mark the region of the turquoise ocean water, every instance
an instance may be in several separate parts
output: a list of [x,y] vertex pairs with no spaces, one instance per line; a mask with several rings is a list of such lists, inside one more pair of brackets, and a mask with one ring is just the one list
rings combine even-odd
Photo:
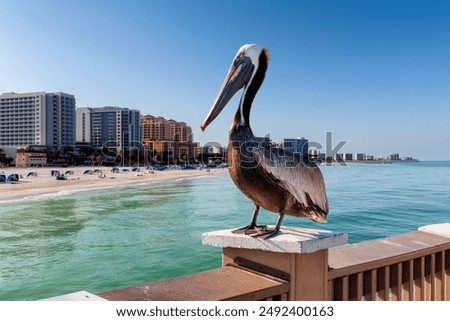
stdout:
[[[0,300],[33,300],[81,290],[86,290],[93,293],[174,277],[219,267],[221,263],[221,249],[201,245],[201,234],[208,231],[244,226],[249,222],[253,204],[236,189],[226,170],[220,174],[156,184],[141,185],[131,188],[79,193],[25,202],[0,204]],[[352,243],[411,231],[428,224],[450,222],[450,162],[429,162],[367,165],[363,164],[321,167],[326,183],[330,206],[329,222],[325,224],[314,223],[304,219],[286,217],[284,225],[307,227],[347,232]],[[263,211],[260,216],[260,222],[274,225],[277,215]]]

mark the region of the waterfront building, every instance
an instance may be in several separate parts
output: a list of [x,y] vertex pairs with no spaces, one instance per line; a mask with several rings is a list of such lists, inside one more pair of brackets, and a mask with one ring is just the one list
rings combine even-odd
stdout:
[[343,160],[346,161],[352,161],[353,159],[353,154],[349,153],[344,153],[343,156]]
[[260,143],[259,144],[259,146],[272,147],[276,147],[276,144],[272,142],[270,135],[267,135],[263,137],[255,137],[256,142]]
[[399,161],[400,159],[400,157],[398,153],[393,153],[392,155],[391,153],[388,157],[389,160],[394,161]]
[[308,140],[303,137],[299,138],[284,138],[281,144],[281,147],[286,151],[293,153],[300,153],[306,155],[308,155]]
[[340,162],[339,163],[344,161],[344,158],[343,153],[336,153],[334,159],[336,162]]
[[199,149],[196,153],[197,157],[202,163],[207,164],[215,164],[222,163],[226,162],[227,158],[227,151],[226,147],[225,147],[220,144],[216,142],[208,142],[200,148]]
[[316,149],[311,149],[310,154],[310,155],[313,159],[317,159],[319,158],[320,150]]
[[141,129],[142,141],[145,146],[148,142],[155,141],[168,141],[172,140],[171,126],[167,120],[162,117],[155,117],[151,115],[146,115],[141,118]]
[[324,160],[330,161],[332,160],[326,157],[326,153],[321,153],[320,150],[316,149],[311,149],[310,154],[309,152],[309,157],[312,159],[320,161],[326,161]]
[[143,143],[150,141],[168,141],[189,142],[193,141],[192,129],[184,122],[178,122],[172,119],[168,120],[162,117],[155,117],[151,115],[146,115],[141,118],[142,139]]
[[16,157],[15,161],[16,167],[43,167],[47,165],[47,150],[46,146],[40,145],[29,145],[24,148],[17,150]]
[[147,149],[151,151],[151,155],[156,159],[161,159],[165,158],[172,162],[174,159],[187,160],[196,156],[196,148],[198,144],[193,142],[193,135],[192,128],[184,122],[178,122],[172,119],[168,120],[162,117],[157,117],[150,115],[146,115],[141,118],[141,137],[143,146]]
[[60,92],[53,93],[37,92],[30,93],[5,93],[0,96],[0,146],[12,148],[25,148],[26,145],[44,145],[51,149],[60,149],[66,146],[73,146],[75,141],[75,96]]
[[364,161],[365,159],[365,154],[363,153],[355,153],[354,156],[354,160],[357,161]]
[[205,154],[225,154],[226,150],[227,149],[221,146],[207,145],[205,145],[204,147],[203,145],[202,152]]
[[184,122],[177,122],[173,120],[169,120],[169,121],[171,125],[171,131],[172,135],[177,142],[187,142],[192,143],[193,137],[192,130],[190,126],[189,126]]
[[132,109],[119,107],[106,106],[104,107],[81,107],[76,109],[76,142],[89,143],[94,148],[101,148],[103,147],[114,148],[118,150],[133,148],[141,149],[140,115],[140,111]]

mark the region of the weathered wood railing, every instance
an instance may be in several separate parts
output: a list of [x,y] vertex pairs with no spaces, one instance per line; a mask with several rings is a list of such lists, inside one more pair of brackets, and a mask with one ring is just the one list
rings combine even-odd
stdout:
[[289,289],[289,283],[280,279],[261,273],[256,273],[242,268],[231,266],[216,269],[172,279],[123,289],[105,292],[99,295],[107,300],[124,301],[122,300],[131,301],[149,300],[156,301],[175,301],[186,300],[190,301],[225,300],[243,300],[247,301],[262,300],[286,300]]
[[450,300],[450,234],[447,236],[436,234],[436,230],[432,228],[425,228],[419,231],[377,240],[339,247],[329,250],[329,295],[328,300],[391,300],[395,301],[402,300]]
[[281,235],[265,241],[224,231],[203,234],[203,243],[223,247],[222,268],[148,284],[100,293],[98,297],[109,300],[285,300],[450,300],[450,223],[427,226],[416,231],[387,238],[347,245],[347,235],[343,233],[334,233],[323,231],[284,228]]

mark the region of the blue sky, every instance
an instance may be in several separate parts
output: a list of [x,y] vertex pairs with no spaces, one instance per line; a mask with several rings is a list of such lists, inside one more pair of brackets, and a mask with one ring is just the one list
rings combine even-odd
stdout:
[[0,92],[61,91],[75,95],[78,107],[111,105],[139,109],[142,113],[185,121],[195,130],[195,140],[203,144],[212,141],[226,144],[228,129],[239,99],[239,94],[203,134],[199,127],[214,100],[236,51],[244,43],[257,43],[268,48],[271,58],[265,81],[254,102],[251,117],[252,130],[260,137],[270,133],[275,142],[287,137],[304,137],[325,145],[325,132],[333,131],[334,145],[341,140],[348,141],[341,152],[364,152],[375,155],[384,155],[394,152],[423,159],[450,159],[450,1],[271,1],[163,0],[91,1],[44,0],[38,1],[0,0]]

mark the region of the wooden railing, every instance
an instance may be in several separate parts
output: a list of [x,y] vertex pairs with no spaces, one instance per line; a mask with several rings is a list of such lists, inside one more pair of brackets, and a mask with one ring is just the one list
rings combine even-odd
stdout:
[[224,300],[241,300],[245,301],[266,300],[286,300],[289,289],[289,283],[285,281],[266,274],[253,271],[235,266],[227,266],[218,269],[202,272],[168,280],[122,289],[110,291],[99,294],[100,297],[108,300],[123,301],[174,301],[187,300],[191,301]]
[[[279,249],[282,244],[271,243],[274,251],[251,248],[244,248],[236,241],[237,246],[223,246],[223,264],[221,268],[169,280],[100,293],[99,296],[108,300],[394,300],[450,300],[450,224],[443,224],[417,231],[382,239],[321,249],[305,253],[301,251],[293,253]],[[315,238],[311,237],[306,243],[314,242]],[[299,234],[308,234],[303,229]],[[294,233],[291,229],[285,234]]]
[[384,239],[360,243],[353,245],[348,245],[329,250],[329,300],[391,300],[395,301],[404,300],[450,300],[450,238],[421,231],[417,231]]

